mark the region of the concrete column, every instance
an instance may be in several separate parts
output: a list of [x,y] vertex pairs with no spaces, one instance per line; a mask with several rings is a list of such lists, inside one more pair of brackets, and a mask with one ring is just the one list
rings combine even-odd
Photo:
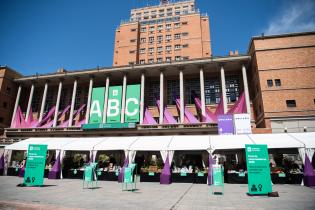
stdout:
[[145,80],[145,75],[143,72],[141,75],[141,94],[140,98],[141,96],[140,101],[140,124],[143,124],[144,112],[144,96]]
[[60,102],[62,87],[63,83],[61,79],[59,82],[57,97],[56,103],[54,116],[53,127],[56,127],[57,125],[58,117]]
[[226,89],[225,74],[225,72],[223,66],[221,66],[221,88],[222,94],[223,104],[224,114],[226,114],[228,110],[226,109],[228,109],[227,104]]
[[71,127],[72,125],[73,117],[74,109],[75,101],[77,86],[77,79],[75,79],[73,87],[72,99],[71,104],[69,119],[68,123],[68,127]]
[[159,124],[163,124],[164,112],[164,74],[162,70],[160,73],[160,107],[159,120]]
[[184,123],[184,112],[185,108],[184,105],[184,85],[183,72],[181,69],[179,73],[180,87],[180,122],[183,123]]
[[41,105],[40,114],[38,122],[41,122],[43,117],[45,105],[46,104],[46,100],[48,88],[48,82],[46,81],[45,83],[43,97],[42,96],[42,101]]
[[201,103],[201,107],[202,115],[204,116],[206,115],[205,102],[205,95],[204,80],[204,74],[202,66],[200,69],[200,89]]
[[93,78],[91,75],[89,82],[88,98],[87,104],[86,115],[86,119],[85,123],[88,124],[90,115],[91,98],[92,94],[93,84]]
[[11,122],[11,124],[12,126],[16,113],[19,103],[21,91],[22,88],[21,83],[18,88],[18,90],[17,94],[14,108],[12,117]]
[[29,116],[30,111],[33,97],[34,89],[34,83],[32,83],[29,97],[27,108],[25,120],[27,120]]
[[246,104],[247,112],[249,115],[251,111],[250,108],[250,100],[248,87],[248,83],[246,69],[245,65],[242,65],[242,70],[243,80],[244,88],[245,98]]
[[122,98],[122,102],[121,117],[121,123],[124,123],[125,107],[126,90],[127,80],[127,76],[125,73],[123,79],[123,83]]
[[103,119],[103,123],[106,123],[107,116],[107,112],[108,98],[109,87],[110,79],[108,75],[106,78],[105,94],[104,104]]

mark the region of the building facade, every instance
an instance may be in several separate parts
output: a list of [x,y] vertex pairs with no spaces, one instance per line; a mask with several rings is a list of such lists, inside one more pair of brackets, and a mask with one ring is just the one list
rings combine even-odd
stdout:
[[161,5],[141,8],[131,10],[130,20],[124,22],[116,29],[113,66],[119,66],[137,64],[147,64],[186,60],[200,58],[211,57],[211,47],[209,23],[209,19],[207,15],[202,15],[196,7],[194,0],[190,0],[173,3],[168,3],[168,1],[161,1]]

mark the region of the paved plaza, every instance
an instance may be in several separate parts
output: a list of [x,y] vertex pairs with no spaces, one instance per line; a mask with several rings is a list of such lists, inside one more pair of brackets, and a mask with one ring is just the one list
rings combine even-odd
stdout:
[[224,209],[228,210],[239,209],[269,209],[275,209],[279,210],[288,209],[299,209],[308,210],[315,209],[315,189],[310,188],[297,185],[273,185],[273,191],[279,191],[280,197],[273,197],[257,196],[253,197],[246,195],[247,189],[247,185],[243,184],[225,184],[224,195],[214,195],[210,194],[209,187],[204,184],[186,184],[176,183],[169,185],[161,185],[158,183],[137,183],[137,191],[133,192],[126,191],[122,191],[122,185],[116,182],[102,181],[98,182],[98,188],[94,189],[82,189],[82,180],[67,179],[61,180],[51,180],[45,179],[45,187],[17,187],[18,184],[22,182],[22,178],[1,176],[0,179],[0,209],[103,209],[186,209]]

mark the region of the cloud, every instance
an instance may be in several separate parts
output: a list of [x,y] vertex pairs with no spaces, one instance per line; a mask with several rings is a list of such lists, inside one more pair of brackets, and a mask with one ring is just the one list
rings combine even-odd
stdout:
[[296,32],[315,31],[315,0],[295,0],[293,1],[285,1],[286,4],[279,9],[278,13],[279,15],[274,16],[270,22],[268,26],[264,31],[264,33],[269,35],[274,34],[280,34],[285,33]]

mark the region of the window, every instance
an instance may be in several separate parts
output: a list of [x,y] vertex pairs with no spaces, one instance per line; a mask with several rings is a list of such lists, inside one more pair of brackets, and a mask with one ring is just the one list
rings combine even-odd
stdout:
[[140,41],[141,43],[145,43],[146,42],[146,38],[141,38]]
[[164,14],[159,14],[159,17],[164,17]]
[[6,87],[6,94],[10,95],[11,91],[11,88],[10,87]]
[[168,16],[172,16],[172,12],[168,12],[167,15]]
[[82,91],[81,87],[78,87],[76,93],[75,97],[75,101],[74,110],[78,110],[80,107],[81,101],[81,97]]
[[150,32],[152,32],[156,29],[154,28],[156,27],[152,26],[149,28]]
[[145,64],[145,60],[140,60],[140,64]]
[[189,23],[187,22],[182,22],[182,25],[187,25]]
[[171,29],[171,24],[166,24],[166,29]]
[[171,40],[171,35],[166,35],[166,40]]
[[149,37],[149,42],[153,42],[154,41],[154,37]]
[[136,39],[131,39],[130,42],[132,43],[136,42]]
[[160,41],[164,40],[163,39],[163,36],[161,35],[159,36],[157,36],[157,40]]
[[144,28],[141,28],[141,32],[146,32],[146,27],[142,27]]
[[131,32],[135,32],[136,31],[135,27],[134,29],[131,29]]
[[214,78],[212,79],[206,79],[205,82],[205,103],[208,104],[218,104],[220,101],[221,94],[221,90],[220,79]]
[[154,52],[154,48],[149,48],[149,52],[152,53]]
[[3,108],[5,108],[6,110],[7,106],[7,102],[3,102]]
[[184,32],[183,34],[182,32],[182,36],[188,36],[188,32]]
[[[166,59],[166,62],[171,62],[171,57],[166,57],[165,61]],[[314,102],[315,104],[315,100],[314,98]]]
[[180,15],[180,11],[178,9],[176,12],[175,10],[175,15]]
[[132,61],[128,63],[130,64],[128,65],[134,65],[134,62]]
[[182,44],[182,48],[188,48],[189,45],[188,44],[184,44],[183,46]]
[[281,86],[281,80],[279,79],[275,79],[275,86]]
[[166,51],[171,51],[171,46],[166,46]]
[[239,76],[233,75],[235,76],[231,75],[233,76],[227,76],[226,79],[226,91],[227,101],[228,103],[235,102],[238,100],[239,96],[239,91],[240,93],[239,86]]
[[294,100],[286,100],[286,103],[287,107],[296,107],[296,101]]
[[200,80],[199,78],[196,78],[192,79],[186,79],[185,82],[185,95],[184,100],[185,98],[185,103],[189,104],[193,104],[194,102],[194,96],[200,96]]
[[140,50],[140,54],[146,53],[145,52],[145,48],[141,48]]
[[178,61],[182,60],[181,59],[181,56],[175,56],[175,60]]
[[160,63],[162,63],[162,58],[157,58],[157,62]]
[[150,64],[154,63],[154,59],[149,59],[148,62]]
[[185,60],[189,60],[189,56],[183,56],[182,59]]
[[167,12],[173,11],[172,10],[172,8],[167,8]]
[[267,81],[267,85],[268,87],[272,87],[273,85],[273,80],[269,79]]
[[163,25],[158,25],[157,30],[159,30],[159,31],[163,29]]
[[175,45],[175,50],[180,50],[181,49],[181,45]]
[[313,101],[315,105],[315,98]]
[[[64,100],[60,100],[60,106],[59,104],[60,110],[63,110],[66,106],[67,104],[68,106],[67,101],[68,90],[69,89],[65,88],[61,91],[61,98]],[[32,107],[32,108],[34,112],[33,105]]]
[[149,106],[156,106],[156,100],[159,99],[160,95],[160,81],[149,81],[148,86],[148,88],[145,88],[147,104]]
[[130,54],[134,54],[135,52],[135,50],[133,50],[129,51]]
[[[49,88],[47,93],[46,100],[46,101],[44,109],[45,112],[49,111],[53,105],[53,100],[54,92],[53,90],[49,90]],[[78,89],[77,92],[78,94]]]
[[180,23],[174,23],[174,28],[179,28],[180,27]]
[[174,37],[174,39],[180,39],[180,34],[175,34]]
[[164,9],[160,9],[159,12],[160,13],[164,13]]
[[158,47],[157,50],[158,52],[162,52],[163,50],[163,48],[162,47]]

